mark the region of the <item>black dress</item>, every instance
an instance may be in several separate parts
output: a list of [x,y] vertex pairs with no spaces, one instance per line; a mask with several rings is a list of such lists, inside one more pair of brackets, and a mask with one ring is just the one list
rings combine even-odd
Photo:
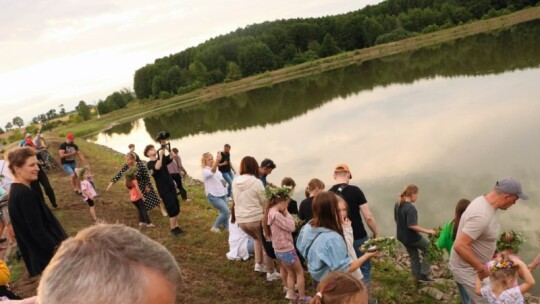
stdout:
[[[145,199],[144,204],[146,210],[150,210],[159,205],[160,200],[155,192],[154,188],[151,183],[148,171],[142,162],[136,162],[136,166],[137,170],[136,175],[136,179],[138,183],[141,190],[142,194]],[[115,175],[111,181],[113,183],[118,182],[122,177],[130,168],[129,164],[124,164],[120,171]],[[150,191],[146,193],[145,189],[148,185]]]
[[47,206],[44,201],[35,191],[21,183],[13,183],[11,186],[8,207],[11,220],[18,246],[30,276],[35,276],[41,274],[51,259],[60,243],[67,238],[65,231]]

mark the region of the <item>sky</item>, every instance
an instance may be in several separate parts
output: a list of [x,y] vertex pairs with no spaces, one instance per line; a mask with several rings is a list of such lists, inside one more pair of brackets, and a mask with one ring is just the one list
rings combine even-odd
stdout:
[[192,0],[175,1],[171,0],[97,0],[93,1],[69,0],[46,1],[42,0],[22,1],[0,0],[0,81],[0,127],[4,127],[14,116],[21,116],[26,124],[34,117],[51,109],[60,110],[59,105],[64,105],[67,111],[73,110],[81,99],[90,104],[105,98],[115,91],[125,88],[132,89],[134,72],[139,68],[161,57],[176,53],[201,43],[212,37],[252,24],[275,20],[302,17],[318,17],[345,13],[382,1],[378,0],[351,1],[347,0],[321,0],[301,1],[279,0],[268,1],[254,0],[232,0],[228,1]]

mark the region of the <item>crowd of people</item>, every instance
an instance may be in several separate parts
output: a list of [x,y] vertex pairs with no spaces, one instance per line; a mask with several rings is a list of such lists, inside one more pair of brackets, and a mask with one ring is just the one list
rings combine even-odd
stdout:
[[[253,254],[255,272],[266,273],[266,281],[283,281],[284,299],[296,303],[377,303],[376,299],[370,297],[371,259],[379,255],[381,250],[361,251],[361,246],[369,240],[381,236],[363,190],[350,183],[352,174],[348,164],[338,164],[333,171],[334,185],[325,191],[326,185],[315,177],[305,187],[305,199],[298,203],[291,198],[297,183],[291,178],[285,177],[278,187],[267,180],[277,164],[268,157],[259,163],[253,156],[242,157],[237,172],[231,161],[231,146],[227,144],[217,154],[203,153],[201,159],[201,174],[207,202],[219,212],[209,230],[214,233],[229,232],[229,250],[225,257],[231,261],[246,260]],[[8,208],[11,228],[19,251],[31,277],[41,275],[36,302],[42,303],[78,303],[74,298],[99,303],[174,303],[177,285],[180,281],[179,267],[170,253],[161,245],[147,238],[137,230],[120,225],[100,225],[94,202],[98,196],[90,168],[70,132],[59,148],[58,154],[74,193],[79,194],[90,208],[90,214],[96,225],[81,231],[74,237],[68,239],[64,229],[46,204],[41,188],[42,185],[54,208],[58,208],[53,191],[38,158],[38,145],[27,136],[18,148],[8,152],[7,163],[13,179],[9,189]],[[501,231],[496,211],[509,209],[519,199],[528,200],[519,181],[513,178],[505,178],[496,182],[491,192],[471,200],[461,199],[456,205],[454,218],[446,224],[440,234],[419,224],[419,216],[415,206],[419,198],[419,187],[413,184],[406,185],[393,208],[397,239],[405,248],[409,257],[412,276],[419,282],[426,283],[434,281],[430,276],[431,266],[427,257],[428,241],[422,234],[438,236],[437,245],[449,253],[449,267],[453,275],[463,303],[523,303],[523,294],[535,284],[531,273],[540,263],[540,254],[528,265],[521,261],[511,246],[496,247]],[[169,219],[171,235],[178,236],[184,232],[179,223],[180,206],[179,195],[184,202],[189,200],[181,178],[187,174],[176,148],[172,149],[166,139],[158,139],[159,147],[147,145],[143,155],[150,160],[144,165],[131,144],[124,164],[108,185],[107,191],[124,176],[128,197],[133,204],[141,227],[155,227],[147,212],[158,205]],[[309,296],[306,291],[309,281],[317,288],[316,294]],[[106,284],[100,281],[105,278],[118,284]],[[0,297],[8,295],[0,286]],[[45,138],[38,135],[41,148]],[[154,178],[158,193],[149,179]],[[503,237],[503,243],[514,239]],[[307,269],[310,280],[304,276]],[[109,301],[111,296],[119,301]],[[77,160],[85,164],[79,167]]]

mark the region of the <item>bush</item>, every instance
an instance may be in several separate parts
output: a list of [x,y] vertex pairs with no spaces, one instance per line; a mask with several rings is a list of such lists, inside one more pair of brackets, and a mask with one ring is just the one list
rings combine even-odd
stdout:
[[180,95],[188,93],[200,88],[201,88],[205,85],[204,84],[198,81],[195,81],[190,85],[182,87],[179,87],[177,91],[178,95]]
[[169,92],[165,91],[160,91],[159,94],[159,99],[167,99],[171,97],[171,94]]

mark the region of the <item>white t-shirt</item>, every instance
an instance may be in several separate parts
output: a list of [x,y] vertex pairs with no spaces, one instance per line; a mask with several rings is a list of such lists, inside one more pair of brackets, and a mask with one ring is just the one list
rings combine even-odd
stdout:
[[223,183],[222,180],[224,180],[221,172],[217,168],[215,173],[212,172],[210,166],[205,166],[202,171],[202,175],[204,182],[205,193],[206,195],[210,194],[216,197],[226,196],[228,192]]
[[505,290],[497,297],[491,290],[491,286],[486,286],[481,289],[481,293],[483,297],[487,299],[490,304],[524,304],[524,299],[520,291],[520,287],[515,287]]
[[[490,204],[482,195],[473,200],[462,216],[458,227],[457,238],[460,233],[464,233],[474,240],[471,245],[471,249],[476,258],[484,265],[491,260],[496,249],[496,243],[500,230],[500,226],[498,218],[496,214],[497,209]],[[455,280],[459,283],[474,288],[477,276],[476,270],[466,262],[453,249],[450,258],[449,267],[453,274]]]

